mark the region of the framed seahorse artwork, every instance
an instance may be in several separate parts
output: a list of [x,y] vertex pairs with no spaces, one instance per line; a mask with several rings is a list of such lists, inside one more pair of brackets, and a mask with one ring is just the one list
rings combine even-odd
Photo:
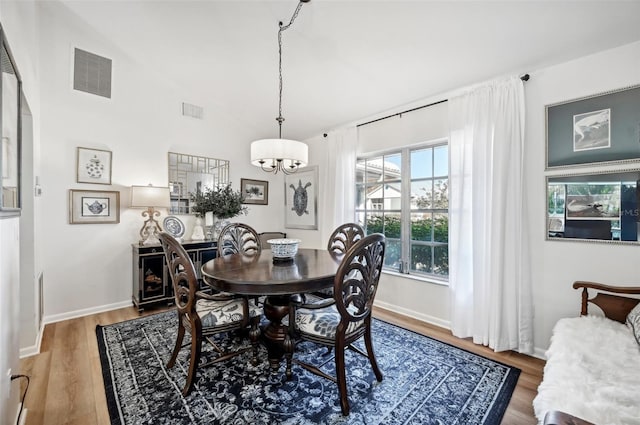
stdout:
[[285,228],[307,229],[314,230],[318,230],[318,169],[317,165],[300,169],[296,172],[285,176]]

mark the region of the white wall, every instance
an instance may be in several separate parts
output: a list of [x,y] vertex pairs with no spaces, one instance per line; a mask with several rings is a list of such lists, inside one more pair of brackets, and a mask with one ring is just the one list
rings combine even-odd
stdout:
[[580,293],[570,287],[575,280],[590,280],[625,286],[638,286],[640,279],[639,247],[594,243],[545,240],[545,216],[546,206],[545,183],[545,159],[545,105],[573,99],[633,85],[640,84],[640,41],[632,44],[533,72],[531,80],[526,83],[526,183],[531,221],[530,225],[535,317],[534,327],[535,347],[539,348],[538,355],[548,346],[552,328],[559,318],[578,315],[580,311]]
[[6,373],[10,370],[13,375],[18,372],[19,322],[19,296],[20,292],[19,255],[19,218],[0,219],[0,362],[0,423],[10,423],[15,417],[15,408],[18,393],[12,387],[9,391],[9,378]]
[[[9,387],[7,372],[10,367],[12,374],[20,374],[19,361],[20,342],[23,335],[30,335],[32,342],[38,334],[31,313],[35,312],[35,300],[30,295],[34,295],[34,283],[32,276],[37,259],[34,233],[36,229],[35,223],[35,208],[31,190],[34,155],[37,149],[31,140],[38,138],[39,130],[36,122],[31,129],[26,129],[30,137],[28,141],[23,140],[23,187],[22,191],[23,203],[23,217],[0,220],[0,423],[15,423],[19,401],[19,381],[12,381]],[[37,81],[37,72],[38,64],[35,55],[37,51],[37,19],[34,1],[0,2],[0,19],[23,82],[23,91],[34,111],[39,111],[39,89]],[[21,229],[28,221],[31,239],[23,242]],[[31,254],[27,259],[21,256],[26,247]]]
[[[254,226],[258,231],[283,230],[282,175],[272,176],[249,164],[249,138],[237,119],[232,119],[210,99],[182,99],[180,84],[162,79],[159,73],[126,55],[61,4],[56,2],[40,2],[41,18],[40,61],[48,64],[46,72],[42,74],[42,109],[46,111],[42,118],[42,169],[40,181],[44,191],[41,201],[47,224],[42,230],[44,283],[45,321],[52,321],[100,310],[130,304],[132,291],[131,244],[137,242],[143,220],[140,209],[129,209],[129,186],[151,183],[160,186],[168,185],[167,152],[176,152],[230,160],[231,179],[234,187],[239,188],[241,177],[270,181],[269,206],[251,205],[248,215],[235,218]],[[103,190],[120,190],[121,216],[119,224],[95,224],[73,225],[68,223],[68,189]],[[72,90],[72,54],[74,46],[113,59],[112,99],[107,99]],[[79,146],[112,151],[112,185],[76,184],[76,150]],[[204,121],[181,116],[181,102],[195,103],[204,107]],[[188,236],[193,225],[193,217],[181,216],[186,223]],[[189,78],[189,70],[185,69],[185,79]],[[160,221],[167,215],[163,210]]]

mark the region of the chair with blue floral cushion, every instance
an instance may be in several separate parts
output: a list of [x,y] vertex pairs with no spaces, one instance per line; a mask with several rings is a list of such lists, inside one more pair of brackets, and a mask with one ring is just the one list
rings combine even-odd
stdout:
[[[311,303],[302,304],[291,302],[290,317],[294,317],[293,324],[290,330],[294,339],[310,341],[329,347],[335,347],[335,356],[336,376],[330,376],[313,365],[294,360],[298,364],[313,373],[336,382],[338,387],[342,412],[346,417],[349,413],[349,405],[347,392],[345,362],[345,349],[350,349],[368,358],[377,380],[381,381],[383,377],[375,358],[372,342],[371,327],[371,312],[378,285],[383,263],[386,244],[385,237],[381,234],[376,233],[361,239],[347,250],[335,276],[333,288],[334,297]],[[364,336],[366,353],[351,345]]]
[[[165,255],[167,265],[172,281],[179,326],[175,346],[167,367],[172,368],[182,347],[183,337],[188,331],[191,335],[189,368],[185,384],[182,392],[185,396],[192,390],[200,360],[202,345],[204,340],[210,343],[219,354],[211,363],[217,363],[253,349],[251,361],[254,365],[258,363],[257,351],[258,351],[259,324],[262,313],[262,309],[253,303],[249,303],[245,297],[236,297],[230,294],[218,294],[210,295],[200,291],[195,268],[190,257],[177,240],[166,232],[162,232],[159,236]],[[213,336],[226,332],[243,329],[250,325],[249,336],[251,346],[237,351],[225,352],[213,341]]]

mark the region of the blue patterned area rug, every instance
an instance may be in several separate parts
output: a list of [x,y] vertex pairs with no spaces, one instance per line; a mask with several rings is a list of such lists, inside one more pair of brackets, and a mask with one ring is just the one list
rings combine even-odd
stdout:
[[[277,375],[270,374],[266,350],[260,350],[261,363],[255,367],[251,366],[248,352],[233,359],[200,369],[195,388],[187,398],[181,395],[188,363],[188,348],[183,348],[173,369],[165,368],[175,342],[177,323],[175,312],[170,311],[98,328],[96,329],[111,424],[268,424],[272,425],[317,424],[435,424],[500,424],[518,379],[520,370],[378,320],[373,323],[374,350],[385,379],[378,384],[366,358],[349,350],[346,354],[348,393],[352,412],[347,418],[341,415],[336,384],[312,374],[294,364],[292,381],[284,380],[284,364]],[[294,357],[317,365],[324,362],[323,370],[333,375],[335,367],[332,355],[326,355],[326,349],[307,342],[298,344]],[[247,344],[245,338],[220,338],[221,344]],[[210,358],[214,355],[209,344],[203,344],[203,357]]]

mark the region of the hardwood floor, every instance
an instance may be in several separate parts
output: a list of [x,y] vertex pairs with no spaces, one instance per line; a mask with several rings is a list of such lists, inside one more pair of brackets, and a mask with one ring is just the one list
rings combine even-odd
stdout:
[[[95,332],[96,324],[105,325],[139,317],[137,309],[131,307],[46,325],[43,335],[40,354],[21,360],[21,372],[32,378],[25,402],[26,414],[26,425],[110,425]],[[533,425],[537,423],[532,410],[532,401],[542,377],[544,361],[512,352],[495,353],[489,349],[455,337],[447,330],[377,308],[374,316],[389,322],[498,361],[520,368],[522,372],[502,423],[506,425]],[[151,310],[143,314],[153,314],[162,310]]]

